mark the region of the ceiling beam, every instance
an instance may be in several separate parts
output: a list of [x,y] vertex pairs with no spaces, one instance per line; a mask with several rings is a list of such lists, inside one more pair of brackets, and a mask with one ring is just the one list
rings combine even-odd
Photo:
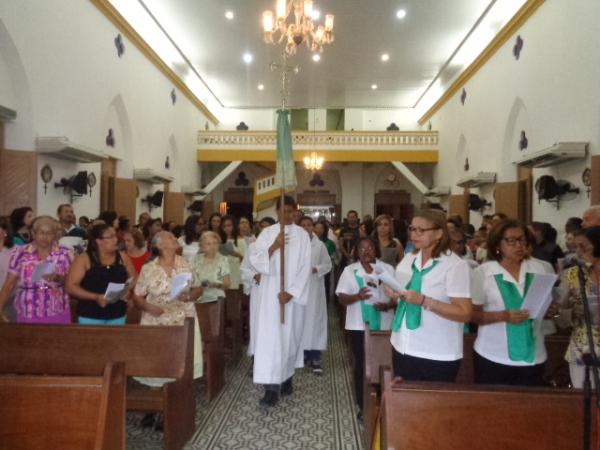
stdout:
[[200,196],[194,197],[195,200],[202,200],[205,198],[219,185],[232,173],[243,163],[243,161],[237,160],[231,162],[216,176],[209,182],[209,184],[202,189],[204,194]]

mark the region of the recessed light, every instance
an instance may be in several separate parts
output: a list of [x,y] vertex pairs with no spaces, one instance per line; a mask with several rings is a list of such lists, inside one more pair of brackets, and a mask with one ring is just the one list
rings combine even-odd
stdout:
[[406,17],[406,10],[402,9],[400,9],[396,12],[396,16],[398,19],[402,19]]
[[234,16],[234,15],[233,11],[229,10],[225,12],[225,15],[226,19],[231,20],[233,20]]
[[320,54],[316,53],[312,55],[312,60],[316,62],[320,61],[321,59],[321,58]]
[[381,60],[385,62],[389,60],[390,57],[389,54],[385,53],[381,55]]
[[260,89],[260,91],[264,90],[264,86],[263,84],[259,84],[257,87],[259,91]]
[[376,84],[372,84],[371,87],[372,90],[376,90],[378,89],[378,85]]
[[246,64],[250,64],[253,60],[253,55],[250,53],[244,53],[243,56],[243,60]]
[[311,15],[312,19],[316,21],[320,19],[321,14],[319,10],[313,9]]

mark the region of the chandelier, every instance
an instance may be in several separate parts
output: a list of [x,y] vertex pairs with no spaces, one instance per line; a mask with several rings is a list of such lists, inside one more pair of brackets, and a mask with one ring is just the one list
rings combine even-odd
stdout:
[[316,13],[313,9],[313,0],[277,0],[275,18],[271,10],[263,11],[263,26],[265,42],[274,44],[286,41],[285,52],[289,55],[295,54],[297,48],[304,42],[311,51],[323,52],[323,45],[332,43],[334,39],[333,31],[334,15],[330,14],[325,15],[324,25],[315,25]]
[[319,171],[323,167],[324,161],[324,157],[320,156],[315,152],[311,152],[309,156],[304,157],[304,164],[306,169],[312,171]]

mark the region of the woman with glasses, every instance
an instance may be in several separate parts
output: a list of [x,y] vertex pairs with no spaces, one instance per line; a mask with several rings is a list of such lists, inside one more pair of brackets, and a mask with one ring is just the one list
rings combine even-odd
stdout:
[[394,374],[408,380],[455,382],[463,353],[463,324],[470,321],[472,307],[470,297],[470,269],[465,261],[449,250],[450,242],[444,213],[436,210],[423,210],[415,215],[409,228],[410,237],[415,249],[405,256],[396,269],[395,278],[404,289],[397,293],[387,288],[388,295],[398,303],[392,324],[392,337]]
[[[63,324],[71,322],[71,316],[68,296],[64,289],[65,278],[71,265],[70,253],[67,248],[58,245],[58,240],[60,227],[58,222],[48,216],[40,216],[32,221],[32,241],[15,249],[10,261],[6,278],[0,294],[0,322],[7,321],[5,316],[1,313],[10,295],[16,286],[14,302],[17,323],[42,324]],[[37,268],[44,264],[47,269],[41,272]]]
[[362,413],[363,401],[364,355],[364,331],[366,325],[371,330],[389,330],[393,314],[389,311],[390,305],[389,298],[384,294],[383,285],[379,284],[376,275],[377,271],[384,271],[391,275],[393,274],[393,267],[377,259],[380,250],[371,238],[366,237],[359,240],[356,246],[358,261],[345,267],[340,277],[336,290],[339,302],[346,307],[345,329],[350,339],[350,344],[354,358],[354,379],[356,399],[359,407],[359,417]]
[[123,325],[126,321],[127,305],[125,299],[125,294],[115,301],[109,302],[105,295],[109,283],[125,284],[129,278],[133,281],[136,275],[134,267],[126,253],[118,251],[116,229],[110,224],[99,222],[90,229],[87,251],[76,257],[67,278],[66,286],[68,292],[77,302],[78,323],[82,324],[101,325]]
[[485,384],[524,385],[541,385],[543,381],[544,364],[547,358],[542,329],[542,320],[531,320],[528,311],[522,309],[522,304],[530,286],[537,274],[548,273],[544,265],[528,256],[528,247],[533,240],[526,226],[519,221],[506,219],[495,223],[490,231],[487,239],[488,261],[474,271],[472,292],[473,298],[473,312],[472,321],[479,324],[478,333],[474,346],[474,368],[475,382]]

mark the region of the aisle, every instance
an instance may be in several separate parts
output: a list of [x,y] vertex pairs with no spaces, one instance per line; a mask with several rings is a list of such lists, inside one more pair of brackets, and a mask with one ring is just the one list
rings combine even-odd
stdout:
[[[235,366],[228,369],[226,387],[217,399],[208,405],[203,395],[198,395],[197,431],[185,449],[212,450],[252,450],[284,449],[363,450],[363,429],[356,419],[356,411],[352,395],[352,385],[350,357],[343,340],[343,334],[339,327],[335,309],[330,309],[329,332],[329,349],[323,356],[323,376],[314,376],[309,370],[299,370],[294,378],[294,396],[282,400],[269,414],[262,414],[257,406],[263,390],[254,385],[249,375],[250,359],[245,357]],[[149,432],[134,425],[131,418],[128,430],[128,449],[160,448],[160,434]]]

